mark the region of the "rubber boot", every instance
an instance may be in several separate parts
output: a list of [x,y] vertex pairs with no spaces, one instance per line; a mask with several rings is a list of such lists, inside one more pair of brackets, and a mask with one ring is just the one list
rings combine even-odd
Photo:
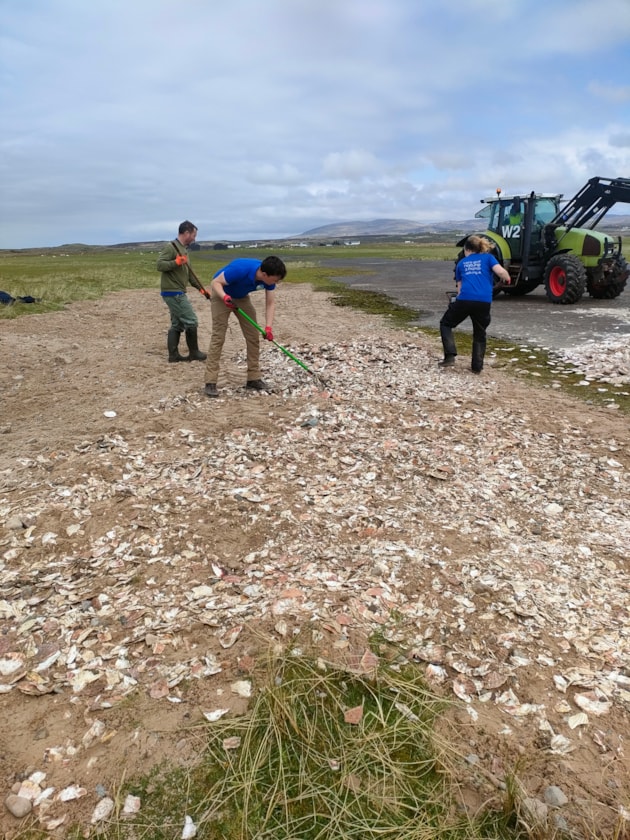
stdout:
[[204,361],[207,359],[207,355],[199,350],[198,346],[197,327],[191,327],[186,329],[185,333],[186,337],[186,341],[189,349],[189,355],[188,360],[192,361],[196,360],[200,361]]
[[169,363],[188,361],[187,357],[180,355],[178,348],[181,332],[176,329],[170,329],[167,335],[168,359]]
[[471,369],[474,373],[479,373],[482,371],[484,364],[484,359],[486,346],[486,342],[477,341],[473,340],[472,346]]

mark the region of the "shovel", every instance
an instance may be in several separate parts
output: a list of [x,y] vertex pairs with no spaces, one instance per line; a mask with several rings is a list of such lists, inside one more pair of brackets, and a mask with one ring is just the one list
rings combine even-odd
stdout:
[[[270,341],[287,356],[316,379],[322,388],[326,387],[325,380],[318,374],[312,370],[286,348],[273,339]],[[234,307],[234,311],[240,314],[264,336],[266,337],[266,333],[265,329],[238,307]]]

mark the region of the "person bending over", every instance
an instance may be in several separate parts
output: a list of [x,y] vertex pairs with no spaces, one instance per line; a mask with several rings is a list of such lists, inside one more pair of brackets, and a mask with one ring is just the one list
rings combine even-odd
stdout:
[[219,270],[214,276],[211,287],[212,332],[205,371],[205,394],[210,397],[218,396],[217,384],[220,361],[230,315],[235,314],[246,342],[247,360],[247,371],[246,388],[258,391],[267,390],[267,384],[261,379],[260,361],[260,332],[237,310],[241,310],[255,321],[256,311],[249,295],[256,290],[265,290],[265,338],[273,341],[272,329],[275,310],[276,285],[286,276],[286,268],[282,260],[275,256],[269,256],[262,260],[242,258],[234,260]]

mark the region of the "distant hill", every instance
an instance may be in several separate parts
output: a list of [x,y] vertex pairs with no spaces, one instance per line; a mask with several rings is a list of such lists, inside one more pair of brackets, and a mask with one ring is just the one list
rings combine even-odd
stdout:
[[456,230],[472,230],[477,222],[471,220],[459,222],[452,221],[421,224],[416,221],[401,219],[377,219],[369,221],[353,221],[334,223],[310,229],[299,235],[306,237],[326,237],[373,236],[401,236],[435,232],[440,233]]
[[[457,221],[449,221],[421,224],[416,221],[404,219],[378,219],[369,221],[349,221],[330,224],[310,229],[299,235],[302,237],[343,238],[363,236],[406,236],[437,233],[482,231],[484,227],[481,220],[473,219]],[[616,215],[609,213],[596,228],[601,231],[619,233],[630,233],[630,215]]]
[[[482,220],[474,219],[456,221],[452,220],[422,224],[416,221],[405,219],[376,219],[370,220],[338,222],[309,229],[303,233],[288,237],[272,238],[264,238],[264,242],[290,242],[298,238],[308,240],[343,240],[369,237],[373,238],[425,236],[434,234],[439,237],[450,236],[461,236],[474,232],[481,232],[484,228]],[[68,254],[73,254],[112,249],[135,251],[142,250],[155,251],[162,247],[164,240],[127,242],[109,245],[92,245],[80,243],[69,243],[57,246],[17,249],[0,249],[0,253],[28,252],[39,253],[46,252]],[[630,215],[608,213],[596,229],[615,236],[630,237]],[[196,244],[201,250],[214,247],[217,241],[223,243],[232,242],[242,245],[247,242],[257,242],[261,240],[205,240]]]

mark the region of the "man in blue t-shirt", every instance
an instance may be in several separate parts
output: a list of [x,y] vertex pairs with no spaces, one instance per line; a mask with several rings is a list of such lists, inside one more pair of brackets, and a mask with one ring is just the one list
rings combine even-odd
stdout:
[[268,390],[262,378],[259,363],[260,347],[260,333],[238,310],[247,314],[252,320],[256,321],[256,312],[249,296],[251,292],[265,289],[265,338],[273,340],[272,328],[275,310],[275,292],[277,283],[286,276],[286,268],[282,260],[274,256],[269,256],[262,260],[242,258],[234,260],[215,274],[211,286],[212,334],[207,359],[205,374],[205,394],[210,397],[218,397],[217,384],[220,358],[226,335],[229,317],[232,312],[236,315],[246,342],[247,358],[247,375],[246,388],[258,391]]
[[482,372],[486,346],[486,331],[491,321],[491,305],[493,297],[494,274],[506,283],[510,284],[510,275],[499,263],[493,255],[487,252],[488,241],[478,236],[468,236],[464,248],[464,258],[457,263],[455,273],[457,296],[450,304],[440,322],[440,331],[444,353],[444,359],[438,363],[440,367],[453,367],[457,352],[452,330],[470,316],[473,328],[471,370],[477,374]]

